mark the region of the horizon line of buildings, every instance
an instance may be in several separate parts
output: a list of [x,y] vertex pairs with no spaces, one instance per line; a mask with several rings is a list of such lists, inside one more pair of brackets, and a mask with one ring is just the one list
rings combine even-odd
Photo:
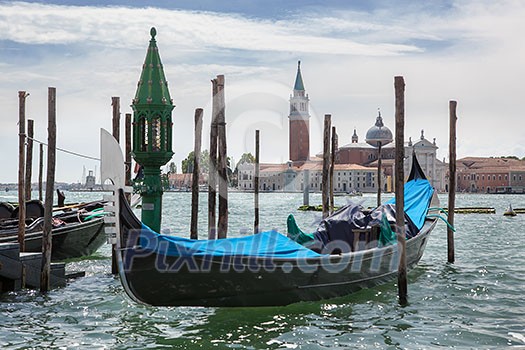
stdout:
[[[307,184],[310,191],[317,192],[322,191],[322,155],[310,156],[309,113],[309,96],[305,90],[299,60],[292,93],[289,99],[289,160],[285,163],[260,163],[259,191],[302,192]],[[457,160],[457,192],[509,193],[525,193],[525,161],[498,158],[469,157]],[[378,149],[365,142],[360,142],[355,128],[349,143],[340,147],[336,144],[334,175],[334,192],[377,192]],[[404,170],[407,177],[411,167],[412,159],[411,154],[415,155],[433,187],[439,192],[448,192],[448,164],[443,160],[437,159],[437,150],[436,139],[429,141],[422,130],[418,141],[413,142],[411,138],[404,144],[405,150]],[[382,147],[382,164],[381,175],[382,191],[388,192],[393,191],[395,146],[391,143]],[[243,191],[254,191],[255,163],[246,162],[237,165],[237,189]],[[191,174],[169,174],[169,186],[178,188],[191,187]],[[203,185],[207,184],[207,174],[203,174],[199,179],[199,184]],[[382,122],[380,112],[377,119]]]
[[[320,192],[322,188],[322,155],[310,155],[309,95],[306,92],[302,76],[301,64],[299,60],[292,93],[289,99],[289,160],[284,163],[260,163],[259,191],[303,192],[306,186],[313,192]],[[457,191],[462,192],[491,193],[525,193],[525,161],[506,158],[465,157],[456,162],[457,178]],[[336,145],[333,187],[335,192],[377,192],[378,149],[365,142],[361,142],[355,128],[348,143],[341,146]],[[436,159],[438,147],[435,138],[429,142],[422,129],[418,140],[413,142],[411,137],[404,145],[405,151],[404,171],[407,177],[411,167],[413,153],[416,157],[422,168],[433,187],[439,192],[448,192],[448,164],[443,160]],[[393,192],[395,147],[393,142],[382,146],[381,161],[382,165],[380,171],[382,191]],[[246,162],[237,165],[236,184],[239,191],[254,191],[255,164]],[[192,174],[168,174],[168,181],[170,188],[191,188]],[[83,187],[93,189],[95,185],[95,177],[91,169]],[[207,185],[207,174],[201,174],[198,185]],[[382,124],[381,112],[376,119]]]

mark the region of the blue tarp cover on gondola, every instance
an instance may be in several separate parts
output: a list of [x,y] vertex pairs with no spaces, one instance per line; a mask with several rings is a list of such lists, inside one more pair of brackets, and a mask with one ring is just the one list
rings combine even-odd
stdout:
[[[140,233],[140,244],[143,252],[156,251],[165,255],[186,257],[193,256],[211,257],[218,256],[243,256],[267,258],[303,258],[320,257],[318,253],[275,231],[269,231],[245,237],[214,240],[195,240],[173,236],[160,235],[144,225]],[[357,207],[346,207],[342,208],[322,222],[316,234],[322,238],[315,238],[323,242],[327,241],[340,240],[345,241],[345,237],[353,226],[360,227],[359,223],[366,227],[374,217],[374,212],[379,211],[395,222],[395,210],[392,206],[395,202],[395,197],[384,205],[375,210],[367,218],[357,209],[359,216],[352,214]],[[404,202],[405,213],[418,230],[410,229],[410,222],[408,222],[408,232],[406,236],[410,237],[423,227],[428,209],[433,193],[433,187],[420,171],[421,175],[416,174],[405,184],[404,193]]]
[[319,254],[291,240],[285,236],[275,231],[269,231],[245,237],[213,240],[195,240],[172,236],[161,235],[153,231],[148,227],[144,225],[140,233],[140,242],[141,248],[145,251],[156,251],[171,256],[201,256],[205,257],[222,256],[245,256],[271,258],[304,258],[319,257]]
[[[417,227],[419,230],[423,227],[428,208],[434,191],[428,180],[417,178],[406,183],[404,187],[404,208],[405,212]],[[389,204],[395,204],[395,197],[386,203]]]

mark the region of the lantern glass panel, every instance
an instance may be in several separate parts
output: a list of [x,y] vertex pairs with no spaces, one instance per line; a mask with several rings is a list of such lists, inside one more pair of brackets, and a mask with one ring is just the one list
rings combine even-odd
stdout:
[[170,150],[171,148],[168,141],[169,140],[168,136],[169,126],[168,128],[168,123],[169,122],[165,121],[163,123],[163,139],[164,145],[163,145],[165,150]]
[[148,123],[147,119],[143,116],[142,116],[139,121],[139,129],[141,137],[140,150],[140,151],[145,152],[147,151],[149,141],[148,134]]
[[160,117],[156,116],[158,117],[153,118],[151,127],[152,131],[152,142],[153,140],[152,147],[152,151],[156,151],[157,152],[162,150],[161,135],[161,121]]

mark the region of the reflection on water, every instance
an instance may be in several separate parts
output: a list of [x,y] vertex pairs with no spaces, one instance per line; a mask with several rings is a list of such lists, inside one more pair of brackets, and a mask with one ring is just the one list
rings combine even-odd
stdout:
[[[117,278],[110,275],[110,251],[106,245],[93,257],[68,262],[68,270],[86,271],[86,277],[73,281],[65,288],[53,291],[46,296],[27,290],[17,293],[5,294],[0,297],[0,346],[7,348],[45,348],[136,349],[153,348],[204,349],[328,349],[355,348],[432,348],[436,347],[493,348],[508,346],[525,346],[525,307],[523,300],[525,281],[524,230],[525,214],[510,219],[501,215],[510,201],[516,207],[525,207],[525,196],[475,195],[460,194],[457,199],[458,206],[496,206],[497,214],[456,215],[456,264],[446,264],[446,227],[441,223],[432,235],[420,265],[409,274],[409,305],[403,308],[397,304],[397,286],[394,282],[329,301],[299,303],[283,307],[247,308],[160,308],[134,304],[124,293]],[[306,230],[313,230],[320,215],[294,211],[302,201],[302,194],[261,194],[261,226],[284,232],[287,214],[293,212],[300,226]],[[166,193],[164,197],[163,226],[173,234],[188,236],[191,194],[187,193]],[[230,197],[230,236],[250,233],[253,226],[253,196],[248,194],[232,193]],[[100,199],[101,193],[67,193],[69,201]],[[201,195],[200,229],[206,228],[206,195]],[[359,199],[367,207],[375,202],[374,195],[366,195]],[[346,203],[345,197],[336,197],[336,205]],[[312,195],[311,203],[320,203],[320,196]]]

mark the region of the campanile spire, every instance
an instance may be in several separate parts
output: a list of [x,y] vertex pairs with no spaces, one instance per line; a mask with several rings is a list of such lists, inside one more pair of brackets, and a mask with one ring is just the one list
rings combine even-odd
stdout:
[[303,162],[309,160],[309,121],[310,117],[309,112],[309,98],[305,91],[301,70],[301,62],[298,60],[297,72],[292,95],[290,97],[289,131],[289,157],[292,162]]

